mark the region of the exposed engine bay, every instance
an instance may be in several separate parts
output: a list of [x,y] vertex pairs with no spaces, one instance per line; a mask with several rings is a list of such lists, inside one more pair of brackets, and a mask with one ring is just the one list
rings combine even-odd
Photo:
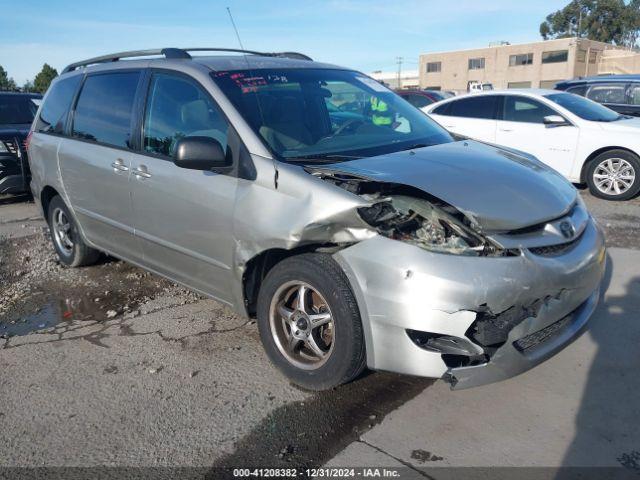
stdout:
[[378,233],[392,239],[410,243],[426,250],[442,253],[475,256],[501,256],[518,254],[511,250],[504,250],[483,236],[478,227],[454,207],[413,187],[397,184],[377,182],[355,176],[315,171],[315,175],[367,200],[372,205],[359,208],[358,213],[365,222],[376,229]]

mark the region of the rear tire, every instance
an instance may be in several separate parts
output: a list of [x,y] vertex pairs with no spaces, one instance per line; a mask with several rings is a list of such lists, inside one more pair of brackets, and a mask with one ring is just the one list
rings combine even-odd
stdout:
[[633,198],[640,190],[640,159],[634,154],[625,150],[609,150],[599,155],[588,164],[586,178],[591,194],[599,198],[616,201],[623,201]]
[[340,267],[330,255],[311,253],[287,258],[272,268],[260,287],[257,309],[258,325],[262,343],[272,363],[294,383],[308,390],[326,390],[355,379],[364,370],[366,363],[363,329],[357,304],[345,274]]
[[97,262],[100,256],[100,252],[90,247],[83,241],[76,223],[68,208],[60,196],[56,196],[51,199],[48,208],[48,213],[47,220],[50,228],[52,241],[60,262],[65,265],[71,267],[77,267],[91,265]]

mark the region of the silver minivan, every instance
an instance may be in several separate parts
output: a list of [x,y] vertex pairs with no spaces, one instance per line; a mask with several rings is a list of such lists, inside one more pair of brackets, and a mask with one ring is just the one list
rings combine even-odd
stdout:
[[[232,307],[240,315],[257,317],[260,335],[270,360],[295,383],[308,389],[327,389],[356,378],[365,367],[448,380],[453,388],[465,388],[514,376],[551,357],[582,333],[599,297],[600,282],[605,268],[604,237],[572,185],[530,155],[454,136],[375,80],[350,69],[318,63],[298,53],[268,54],[227,49],[164,49],[108,55],[71,65],[53,82],[37,114],[28,140],[32,192],[51,228],[52,240],[61,262],[74,268],[94,263],[102,251],[163,276]],[[210,50],[215,56],[192,55],[189,52]]]

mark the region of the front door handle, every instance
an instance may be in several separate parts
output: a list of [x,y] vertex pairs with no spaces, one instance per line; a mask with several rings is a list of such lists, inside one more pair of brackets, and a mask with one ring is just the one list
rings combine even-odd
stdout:
[[122,159],[118,158],[116,161],[111,164],[111,165],[116,173],[120,171],[124,172],[129,171],[129,167],[127,167]]
[[134,175],[138,178],[142,179],[145,178],[149,178],[152,176],[148,171],[146,165],[141,164],[138,168],[133,170]]
[[499,131],[504,132],[512,132],[513,130],[514,129],[500,128]]

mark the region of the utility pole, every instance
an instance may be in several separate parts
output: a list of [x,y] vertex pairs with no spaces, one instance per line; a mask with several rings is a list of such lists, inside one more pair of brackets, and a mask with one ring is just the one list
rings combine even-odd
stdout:
[[401,72],[403,60],[403,57],[399,56],[400,57],[396,57],[396,61],[398,66],[397,77],[397,88],[401,88]]

